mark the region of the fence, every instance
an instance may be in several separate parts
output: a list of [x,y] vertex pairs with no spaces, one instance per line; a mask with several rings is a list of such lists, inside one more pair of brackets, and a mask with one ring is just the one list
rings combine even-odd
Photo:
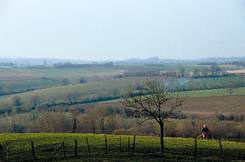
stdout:
[[[135,156],[139,155],[140,156],[144,155],[144,157],[148,155],[153,157],[157,157],[160,155],[159,150],[159,140],[146,140],[150,138],[131,136],[115,136],[107,135],[95,136],[91,135],[89,136],[69,138],[50,137],[40,138],[26,139],[14,141],[6,141],[0,145],[0,161],[33,161],[40,160],[57,159],[79,157],[89,156],[108,155]],[[170,144],[166,143],[165,153],[163,158],[168,159],[187,159],[190,161],[194,161],[207,160],[212,159],[212,161],[229,161],[232,159],[237,160],[241,160],[245,158],[242,151],[236,152],[223,149],[222,142],[220,138],[217,141],[217,149],[206,149],[202,145],[199,146],[199,142],[208,144],[208,140],[199,140],[196,138],[194,138],[192,143],[186,143],[185,145],[176,147]]]

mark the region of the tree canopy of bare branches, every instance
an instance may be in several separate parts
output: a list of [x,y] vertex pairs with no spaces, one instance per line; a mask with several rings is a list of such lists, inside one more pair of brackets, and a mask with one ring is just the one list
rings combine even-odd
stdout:
[[172,93],[166,88],[164,83],[162,82],[157,81],[153,81],[148,80],[144,84],[140,89],[132,87],[130,87],[128,93],[125,95],[123,103],[132,113],[134,117],[143,119],[145,120],[142,121],[154,119],[158,124],[160,129],[160,135],[161,153],[164,153],[164,121],[174,115],[178,107],[181,106],[182,102],[181,98],[180,98],[178,93]]

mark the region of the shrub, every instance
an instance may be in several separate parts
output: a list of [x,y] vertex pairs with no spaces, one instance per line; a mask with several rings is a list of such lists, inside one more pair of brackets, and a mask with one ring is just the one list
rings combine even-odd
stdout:
[[12,129],[11,127],[11,132],[16,133],[22,133],[26,132],[26,128],[22,125],[17,124],[13,124]]

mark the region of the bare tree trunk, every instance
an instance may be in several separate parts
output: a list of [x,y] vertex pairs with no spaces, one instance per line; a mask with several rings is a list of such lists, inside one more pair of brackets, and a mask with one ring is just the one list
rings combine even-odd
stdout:
[[104,134],[104,129],[105,131],[104,126],[105,128],[104,123],[104,119],[102,119],[100,124],[101,126],[101,134]]
[[96,132],[95,124],[93,122],[92,125],[92,131],[94,135]]
[[160,140],[161,150],[161,154],[164,154],[164,123],[162,121],[159,123],[160,127]]
[[73,122],[73,124],[72,133],[76,133],[77,125],[77,121],[74,117]]

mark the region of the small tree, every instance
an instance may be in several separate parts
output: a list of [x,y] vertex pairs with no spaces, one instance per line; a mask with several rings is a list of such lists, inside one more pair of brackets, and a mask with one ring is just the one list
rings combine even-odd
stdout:
[[78,91],[73,91],[75,92],[71,92],[66,95],[66,98],[70,104],[73,104],[77,102],[79,98],[80,94]]
[[169,92],[168,90],[162,82],[152,81],[148,81],[144,84],[143,88],[135,90],[132,86],[129,90],[129,91],[124,98],[123,104],[131,111],[133,112],[134,117],[140,118],[144,118],[145,120],[144,121],[151,119],[155,120],[158,124],[160,129],[160,138],[161,152],[163,155],[164,151],[164,123],[166,119],[171,117],[174,114],[177,107],[181,106],[181,101],[178,94],[174,94]]
[[22,111],[23,105],[23,103],[20,97],[18,96],[16,96],[12,98],[12,102],[16,112],[18,113]]
[[232,96],[235,92],[236,87],[237,89],[236,84],[234,81],[229,81],[228,86],[228,88],[226,90],[229,96]]
[[183,66],[179,66],[179,71],[180,77],[185,77],[186,71],[185,67]]
[[96,108],[92,107],[90,107],[86,109],[84,115],[83,113],[83,118],[87,124],[94,134],[96,133],[97,121],[97,115]]
[[61,80],[61,85],[69,85],[70,83],[69,79],[66,78]]
[[41,100],[39,96],[32,96],[31,99],[31,104],[33,109],[38,108],[41,104]]
[[77,125],[78,121],[77,123],[77,117],[78,117],[80,113],[79,110],[75,109],[74,109],[70,111],[73,117],[73,122],[72,129],[72,133],[76,133],[77,131]]
[[106,113],[107,113],[105,108],[100,108],[98,109],[97,110],[97,115],[98,119],[97,117],[99,123],[99,127],[102,135],[103,134],[105,133],[105,130],[107,122],[106,117]]
[[88,124],[92,130],[93,133],[99,132],[103,134],[104,133],[106,132],[109,125],[111,119],[107,117],[107,111],[105,107],[99,107],[97,108],[93,107],[89,107],[91,108],[87,108],[84,114],[84,119]]

